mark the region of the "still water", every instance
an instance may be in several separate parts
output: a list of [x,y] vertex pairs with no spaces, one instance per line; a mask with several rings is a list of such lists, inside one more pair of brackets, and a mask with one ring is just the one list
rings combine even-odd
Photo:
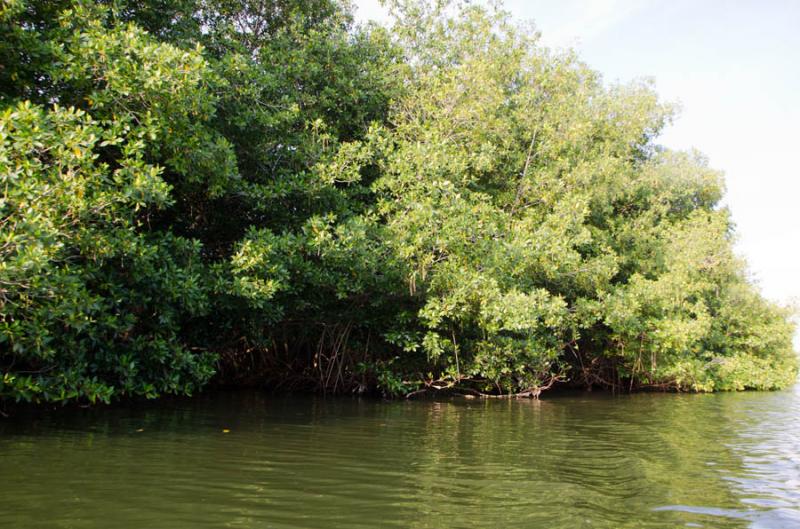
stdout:
[[706,395],[643,394],[617,397],[595,394],[547,395],[540,401],[484,401],[470,400],[381,402],[372,400],[291,398],[255,393],[216,393],[195,398],[110,408],[23,414],[0,421],[0,528],[349,528],[572,528],[800,528],[800,386],[785,392]]

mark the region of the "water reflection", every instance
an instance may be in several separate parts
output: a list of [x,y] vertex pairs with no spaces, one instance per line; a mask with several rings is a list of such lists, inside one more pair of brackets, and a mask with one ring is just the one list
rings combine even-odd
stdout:
[[405,528],[511,527],[520,528],[663,528],[667,527],[768,528],[800,527],[800,388],[788,392],[711,395],[556,396],[540,401],[379,402],[353,399],[278,398],[256,393],[226,393],[135,407],[71,411],[18,417],[0,423],[0,527],[131,528],[135,527],[348,528],[400,527]]
[[796,386],[793,392],[735,395],[727,399],[727,420],[736,434],[727,447],[738,459],[739,465],[735,468],[721,468],[719,474],[721,479],[727,481],[743,505],[740,509],[718,509],[710,507],[679,505],[667,507],[663,509],[745,520],[751,528],[780,528],[795,529],[800,527],[800,422],[800,386]]

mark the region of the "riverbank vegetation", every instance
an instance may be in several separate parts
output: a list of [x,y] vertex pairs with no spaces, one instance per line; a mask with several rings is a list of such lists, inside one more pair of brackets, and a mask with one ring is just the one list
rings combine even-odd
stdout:
[[788,313],[765,300],[747,280],[745,266],[732,252],[733,225],[721,201],[724,180],[699,153],[672,152],[657,145],[658,134],[675,115],[646,82],[610,86],[571,52],[555,52],[539,45],[535,31],[490,8],[410,1],[393,2],[394,27],[355,25],[349,5],[333,0],[114,0],[2,0],[0,18],[0,399],[38,402],[107,401],[120,397],[191,393],[211,383],[336,392],[377,391],[390,395],[447,389],[486,394],[532,393],[555,382],[620,389],[662,388],[698,391],[781,388],[793,382],[797,368]]

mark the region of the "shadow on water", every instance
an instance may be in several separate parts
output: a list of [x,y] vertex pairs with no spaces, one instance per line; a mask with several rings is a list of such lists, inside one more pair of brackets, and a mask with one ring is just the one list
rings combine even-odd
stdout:
[[471,400],[379,402],[370,400],[274,397],[254,392],[232,392],[120,407],[25,414],[0,422],[0,527],[37,528],[201,528],[205,527],[292,528],[636,528],[696,527],[777,529],[800,526],[800,387],[785,392],[706,395],[646,394],[616,397],[593,394],[558,395],[538,401],[483,401]]

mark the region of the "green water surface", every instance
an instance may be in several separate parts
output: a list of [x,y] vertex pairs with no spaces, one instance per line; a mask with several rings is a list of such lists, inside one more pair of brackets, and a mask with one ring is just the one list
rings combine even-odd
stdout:
[[21,413],[0,421],[0,528],[168,528],[545,528],[800,528],[800,387],[785,392],[700,395],[643,394],[617,397],[594,393],[546,396],[540,401],[455,400],[386,402],[353,398],[276,397],[256,392],[215,393],[188,399],[103,408]]

